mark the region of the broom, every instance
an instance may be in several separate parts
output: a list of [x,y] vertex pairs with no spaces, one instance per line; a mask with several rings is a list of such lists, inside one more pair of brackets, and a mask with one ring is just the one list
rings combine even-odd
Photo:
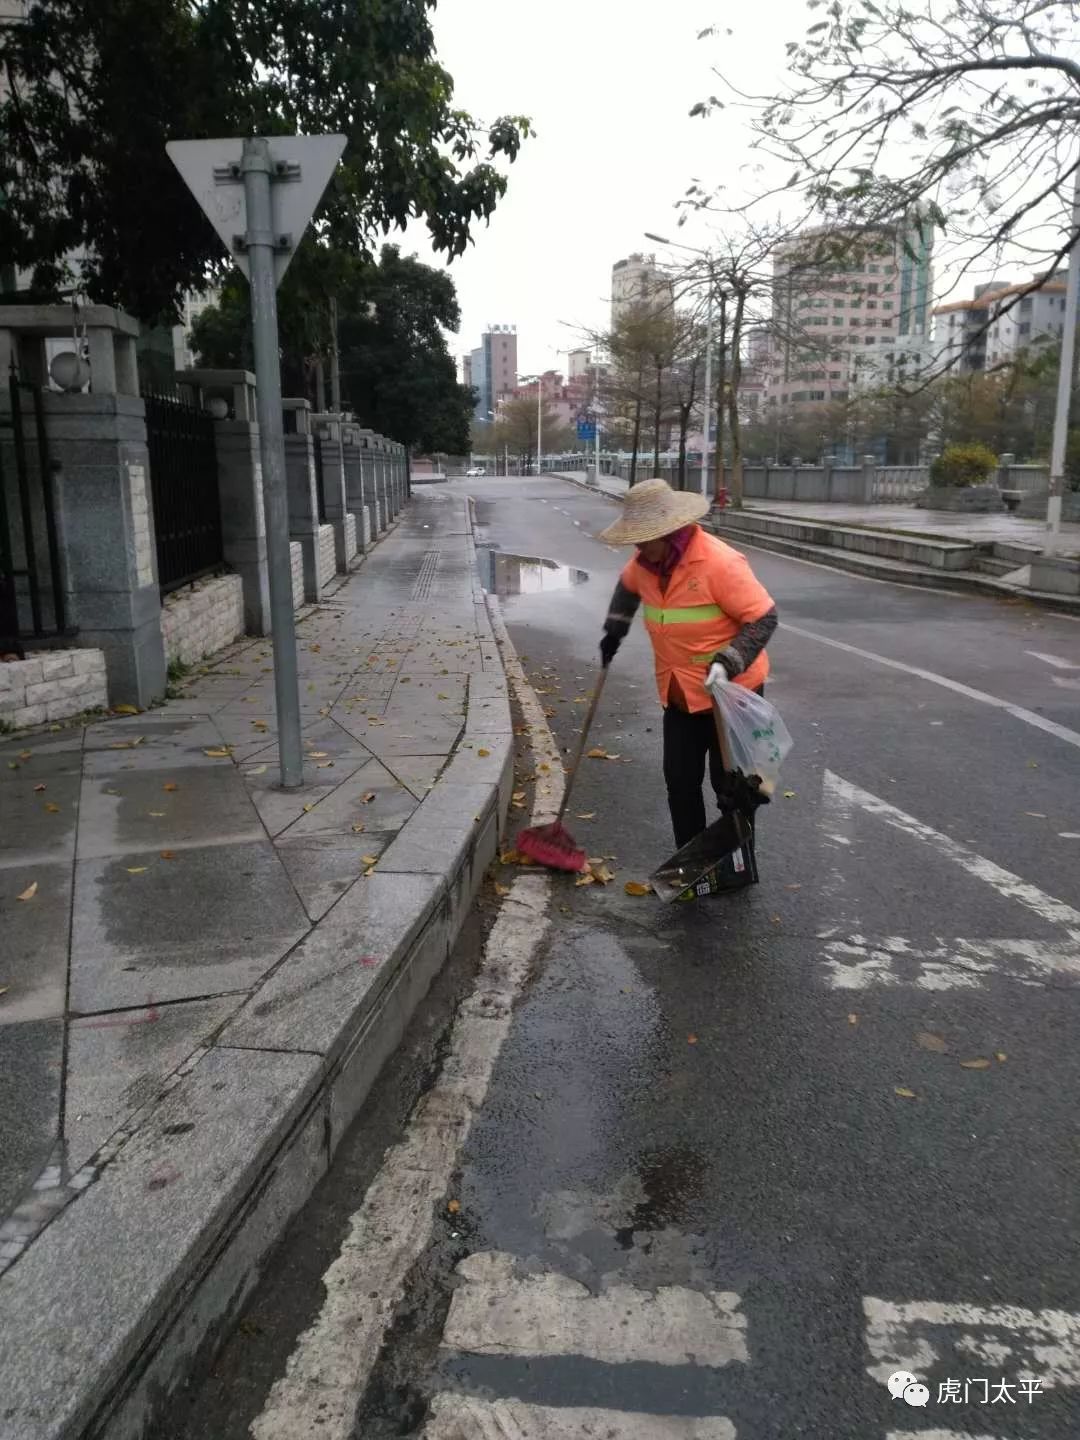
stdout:
[[562,822],[569,803],[573,784],[583,756],[588,736],[599,702],[607,672],[606,664],[600,671],[582,728],[576,752],[566,780],[563,798],[554,822],[522,830],[516,842],[517,851],[537,863],[549,868],[572,872],[584,872],[588,866],[586,851],[579,846]]

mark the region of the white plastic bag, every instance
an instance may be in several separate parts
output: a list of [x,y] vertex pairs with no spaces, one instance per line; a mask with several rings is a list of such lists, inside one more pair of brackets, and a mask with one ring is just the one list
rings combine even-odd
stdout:
[[734,765],[747,776],[756,775],[761,778],[763,790],[770,794],[776,787],[782,762],[792,747],[792,739],[778,711],[769,701],[743,686],[735,683],[719,683],[710,688],[724,720]]

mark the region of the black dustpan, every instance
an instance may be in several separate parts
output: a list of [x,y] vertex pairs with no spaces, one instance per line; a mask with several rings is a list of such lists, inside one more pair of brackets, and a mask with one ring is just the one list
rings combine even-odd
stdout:
[[[650,877],[650,885],[662,900],[669,902],[695,890],[698,885],[730,857],[740,853],[751,858],[744,883],[753,883],[757,878],[753,855],[753,829],[751,817],[758,806],[769,803],[769,796],[762,791],[758,777],[747,777],[735,769],[721,712],[714,702],[713,710],[722,762],[727,778],[727,786],[721,800],[722,812],[720,817],[665,861]],[[736,869],[743,873],[743,866],[737,864]]]

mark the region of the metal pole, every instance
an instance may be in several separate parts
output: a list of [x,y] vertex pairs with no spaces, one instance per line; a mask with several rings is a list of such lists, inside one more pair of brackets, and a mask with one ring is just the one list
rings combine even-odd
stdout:
[[538,393],[537,416],[538,429],[537,446],[537,470],[538,478],[541,473],[542,467],[542,438],[541,434],[542,418],[542,376],[538,375]]
[[339,361],[338,330],[338,310],[336,298],[331,298],[329,303],[331,330],[331,400],[333,411],[341,414],[340,368]]
[[711,473],[708,459],[711,424],[712,351],[713,333],[713,309],[712,274],[710,266],[707,306],[703,421],[703,440],[701,490],[703,494],[708,494],[708,478]]
[[599,487],[601,465],[600,458],[600,436],[601,426],[598,416],[595,421],[595,478],[594,483]]
[[1080,297],[1080,244],[1077,239],[1080,234],[1080,165],[1075,174],[1071,222],[1074,244],[1069,259],[1058,385],[1052,443],[1046,527],[1049,534],[1056,538],[1060,533],[1065,477],[1065,465],[1071,396],[1073,387],[1078,304]]
[[275,243],[271,197],[273,165],[267,139],[246,138],[244,142],[242,164],[248,227],[245,239],[249,266],[258,416],[266,522],[280,771],[283,788],[298,788],[303,782],[296,642],[294,620],[287,495],[284,459],[280,367],[274,260]]

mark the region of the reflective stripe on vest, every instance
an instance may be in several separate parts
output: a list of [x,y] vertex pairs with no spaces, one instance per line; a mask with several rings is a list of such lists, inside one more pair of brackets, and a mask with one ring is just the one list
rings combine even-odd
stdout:
[[718,606],[712,604],[680,608],[663,608],[647,605],[643,607],[645,621],[662,625],[669,624],[686,624],[697,623],[724,618],[724,611]]

